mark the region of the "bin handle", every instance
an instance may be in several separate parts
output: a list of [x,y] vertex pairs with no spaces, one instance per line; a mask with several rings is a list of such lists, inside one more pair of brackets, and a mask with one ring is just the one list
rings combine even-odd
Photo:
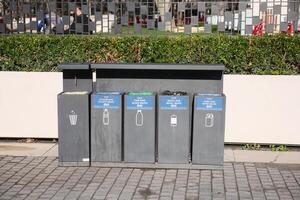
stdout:
[[77,85],[77,76],[75,74],[75,80],[74,78],[75,84],[76,87]]

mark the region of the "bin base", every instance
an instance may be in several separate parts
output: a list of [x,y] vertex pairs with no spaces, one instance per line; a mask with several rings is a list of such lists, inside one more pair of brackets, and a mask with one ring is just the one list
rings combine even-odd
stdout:
[[115,162],[116,163],[108,162],[91,162],[91,166],[101,167],[120,168],[133,168],[160,169],[204,169],[219,170],[223,170],[223,165],[208,165],[188,164],[171,164],[151,163],[135,163]]
[[58,162],[58,166],[64,166],[68,167],[75,166],[75,167],[80,166],[90,166],[90,162]]

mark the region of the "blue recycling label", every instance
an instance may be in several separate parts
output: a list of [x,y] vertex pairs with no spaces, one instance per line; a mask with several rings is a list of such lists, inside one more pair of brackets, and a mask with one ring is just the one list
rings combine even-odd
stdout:
[[116,109],[120,108],[121,100],[121,96],[119,95],[94,95],[93,98],[92,102],[93,108],[104,109]]
[[196,110],[201,110],[218,111],[222,111],[223,109],[224,103],[224,99],[221,97],[216,97],[200,96],[196,96],[195,101],[196,106]]
[[152,110],[154,106],[154,97],[152,96],[129,96],[131,95],[127,96],[126,97],[127,106],[126,104],[127,109],[133,109],[148,110]]
[[160,96],[160,105],[159,105],[161,110],[187,110],[189,106],[189,100],[188,96]]

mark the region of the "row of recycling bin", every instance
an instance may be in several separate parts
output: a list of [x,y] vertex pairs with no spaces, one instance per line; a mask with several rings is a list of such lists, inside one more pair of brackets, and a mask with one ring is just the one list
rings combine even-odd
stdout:
[[65,163],[72,163],[75,165],[88,165],[99,162],[157,163],[187,163],[207,165],[222,165],[224,149],[225,97],[223,94],[187,94],[183,92],[170,92],[168,91],[161,94],[146,92],[131,92],[127,93],[117,92],[63,92],[58,96],[59,130],[59,161],[62,165]]

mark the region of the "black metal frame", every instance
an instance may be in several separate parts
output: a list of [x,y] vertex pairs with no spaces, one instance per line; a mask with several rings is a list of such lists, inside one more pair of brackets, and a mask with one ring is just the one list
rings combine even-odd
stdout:
[[[85,35],[99,33],[113,33],[118,34],[122,32],[126,34],[143,34],[147,29],[172,33],[182,32],[186,33],[203,32],[207,33],[218,32],[233,34],[251,35],[254,26],[259,24],[262,18],[264,22],[264,33],[273,33],[286,32],[289,23],[293,24],[295,32],[300,31],[300,20],[299,15],[300,4],[299,0],[227,0],[223,1],[219,0],[194,1],[184,0],[159,1],[151,0],[44,0],[0,0],[0,34],[28,33],[51,34],[68,34],[72,33]],[[79,6],[83,15],[74,17],[75,6]]]

